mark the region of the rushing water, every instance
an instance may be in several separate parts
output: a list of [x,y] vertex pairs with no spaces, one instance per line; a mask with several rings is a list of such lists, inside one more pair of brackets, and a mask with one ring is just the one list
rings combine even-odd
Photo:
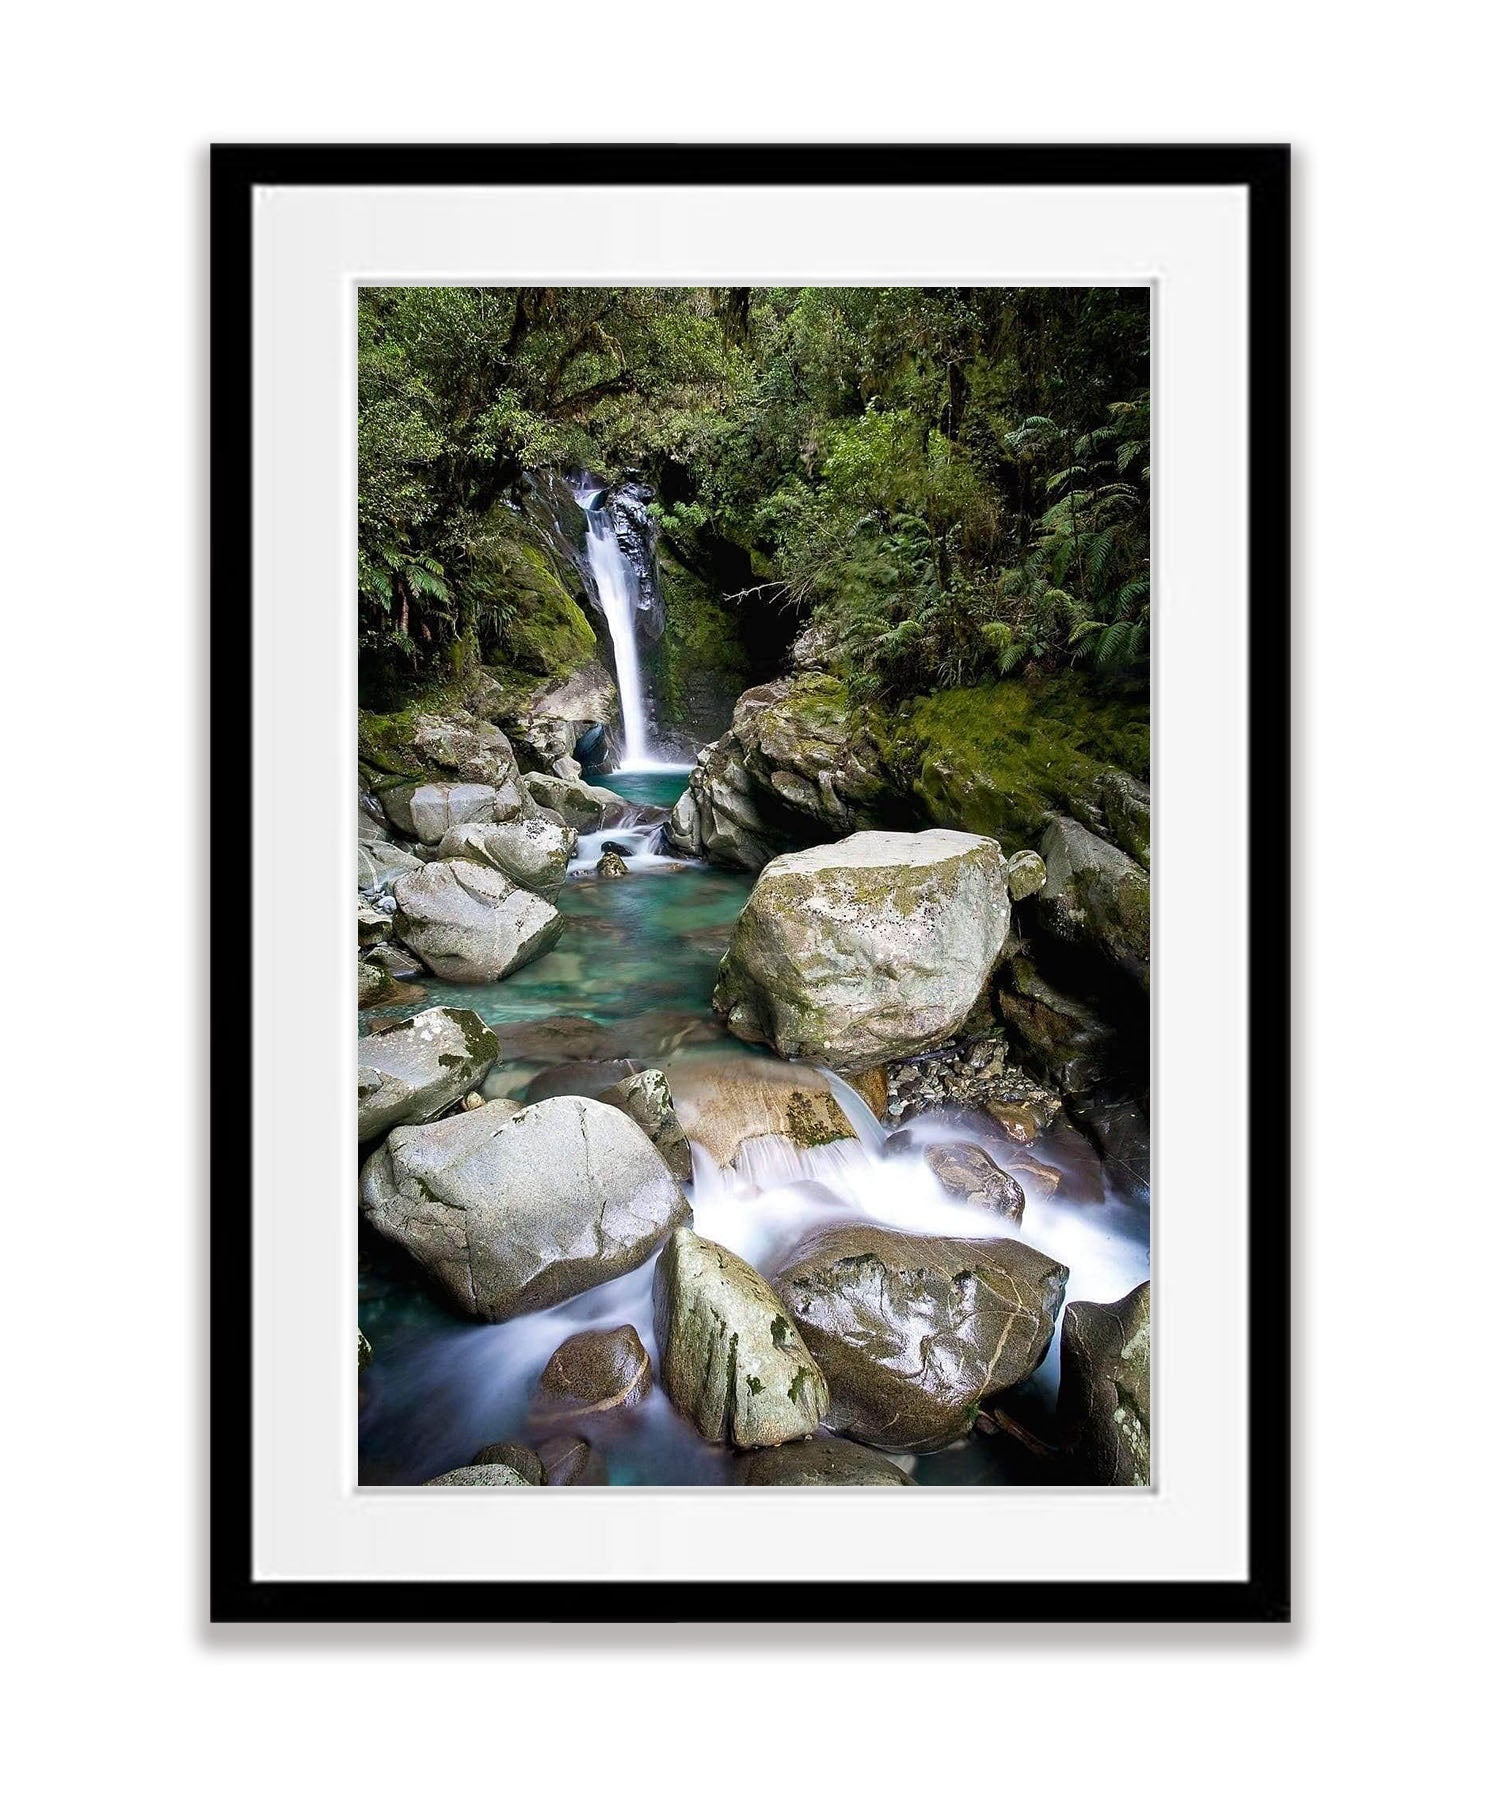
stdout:
[[[767,1054],[726,1037],[708,1004],[720,957],[751,885],[749,877],[663,856],[643,832],[624,880],[595,880],[592,855],[580,853],[559,904],[570,923],[558,947],[504,982],[469,988],[427,979],[421,997],[395,1013],[442,1003],[473,1007],[501,1036],[502,1052],[482,1091],[518,1098],[552,1066],[574,1060],[629,1058],[664,1068],[670,1080],[688,1081],[707,1064],[766,1062]],[[1017,1235],[1069,1266],[1068,1299],[1116,1300],[1147,1276],[1148,1210],[1108,1190],[1092,1147],[1068,1127],[1052,1132],[1025,1154],[1062,1174],[1055,1195],[1030,1192],[1021,1229],[945,1194],[920,1154],[931,1142],[981,1141],[1001,1165],[1014,1164],[1018,1152],[986,1118],[952,1112],[918,1117],[899,1151],[852,1087],[828,1077],[856,1135],[848,1141],[798,1153],[777,1139],[752,1140],[727,1170],[694,1145],[694,1228],[767,1272],[809,1231],[823,1224],[868,1221],[916,1232],[956,1236]],[[549,1310],[493,1326],[466,1322],[444,1311],[413,1279],[397,1254],[371,1237],[361,1241],[360,1320],[375,1357],[361,1384],[361,1481],[368,1483],[416,1483],[469,1461],[486,1442],[527,1439],[529,1397],[545,1360],[564,1338],[581,1329],[633,1323],[657,1364],[651,1302],[653,1263]],[[714,1484],[731,1479],[732,1455],[701,1440],[657,1389],[642,1406],[588,1422],[613,1484]],[[1007,1436],[975,1436],[954,1449],[901,1461],[922,1484],[1022,1482],[1048,1479],[1047,1470]],[[1005,1409],[1045,1439],[1055,1400],[1059,1342],[1058,1335],[1036,1376],[1004,1398]],[[606,784],[637,803],[666,804],[681,790],[684,774],[655,771],[604,777]],[[633,834],[616,830],[597,836],[622,843]]]
[[640,599],[637,572],[623,553],[601,489],[581,477],[574,491],[588,522],[587,556],[611,637],[622,712],[624,751],[621,767],[627,770],[650,765],[651,755],[636,628]]

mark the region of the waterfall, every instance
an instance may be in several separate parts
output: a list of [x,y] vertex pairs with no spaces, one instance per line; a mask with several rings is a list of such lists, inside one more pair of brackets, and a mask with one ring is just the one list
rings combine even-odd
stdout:
[[587,557],[611,636],[623,718],[624,753],[619,765],[622,771],[652,767],[636,630],[639,600],[637,574],[622,551],[607,506],[597,504],[604,492],[582,476],[573,488],[579,504],[585,513],[588,527]]

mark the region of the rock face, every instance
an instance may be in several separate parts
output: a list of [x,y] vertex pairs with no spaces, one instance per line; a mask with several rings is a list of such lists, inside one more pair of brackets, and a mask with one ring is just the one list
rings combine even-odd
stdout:
[[479,863],[439,861],[403,877],[395,884],[396,936],[436,974],[454,982],[497,981],[550,949],[563,930],[564,918],[547,900],[514,884],[497,870]]
[[969,1430],[983,1396],[1011,1387],[1036,1369],[1049,1344],[1067,1278],[1067,1268],[1016,1240],[971,1241],[913,1237],[872,1227],[856,1226],[828,1230],[803,1243],[777,1279],[776,1287],[828,1381],[832,1399],[827,1419],[831,1428],[883,1449],[936,1450]]
[[1069,818],[1054,818],[1043,837],[1040,849],[1047,866],[1047,882],[1035,901],[1038,921],[1051,936],[1064,943],[1087,945],[1145,989],[1149,988],[1150,936],[1150,880],[1143,868],[1120,850]]
[[668,826],[668,839],[681,849],[727,865],[757,871],[776,854],[795,845],[841,836],[872,824],[892,810],[887,758],[867,727],[857,719],[842,683],[822,674],[806,673],[747,690],[736,705],[731,729],[702,755]]
[[661,1383],[671,1399],[707,1440],[745,1448],[775,1445],[813,1433],[828,1407],[828,1386],[773,1290],[751,1267],[725,1249],[684,1228],[676,1230],[658,1260],[653,1291]]
[[1150,1485],[1150,1285],[1147,1281],[1115,1303],[1073,1302],[1066,1308],[1062,1321],[1061,1372],[1058,1408],[1060,1425],[1073,1435],[1073,1453],[1092,1482],[1105,1485]]
[[1150,788],[1121,769],[1109,769],[1099,778],[1095,790],[1095,798],[1104,823],[1104,828],[1111,840],[1145,869],[1149,871],[1151,858],[1150,837]]
[[948,1193],[999,1214],[1010,1221],[1019,1224],[1024,1216],[1025,1194],[1019,1183],[999,1167],[981,1146],[969,1143],[931,1145],[924,1151],[924,1160]]
[[651,1359],[633,1326],[626,1324],[613,1329],[581,1332],[566,1339],[551,1356],[540,1376],[533,1401],[537,1417],[550,1420],[596,1414],[637,1405],[652,1391]]
[[778,857],[763,870],[735,929],[714,994],[714,1006],[738,1037],[771,1044],[780,1055],[824,1061],[841,1070],[859,1070],[935,1047],[953,1035],[986,992],[1009,925],[1010,907],[1000,846],[991,839],[934,829],[923,833],[861,832],[838,843]]
[[359,1138],[362,1143],[393,1127],[416,1124],[433,1118],[479,1084],[498,1055],[498,1041],[478,1015],[466,1009],[437,1007],[400,1022],[387,1031],[359,1039],[358,1054]]
[[642,1265],[671,1230],[690,1216],[683,1194],[656,1149],[636,1124],[621,1112],[584,1097],[557,1097],[516,1110],[498,1103],[421,1128],[397,1130],[367,1162],[361,1176],[360,1207],[378,1232],[410,1254],[457,1312],[495,1322],[550,1306]]
[[472,1465],[449,1471],[428,1481],[425,1485],[483,1487],[510,1487],[531,1485],[521,1473],[504,1462],[482,1465]]
[[608,850],[598,860],[595,871],[598,878],[611,880],[624,878],[630,873],[623,857],[616,850]]
[[723,1168],[736,1163],[745,1144],[767,1137],[783,1138],[801,1151],[857,1137],[823,1076],[810,1067],[789,1068],[763,1057],[752,1059],[742,1053],[700,1058],[674,1071],[676,1112],[683,1130]]
[[911,1477],[885,1457],[863,1445],[834,1437],[821,1437],[768,1450],[747,1453],[736,1462],[735,1483],[750,1486],[916,1486]]
[[465,860],[489,866],[519,886],[552,900],[565,885],[569,858],[576,844],[576,833],[552,819],[538,816],[499,824],[464,824],[445,833],[437,846],[438,856],[445,860]]
[[610,790],[593,786],[585,782],[550,774],[532,773],[523,777],[525,789],[535,804],[557,813],[568,827],[579,833],[596,831],[619,822],[627,810],[626,804]]
[[646,1069],[630,1075],[606,1089],[599,1097],[606,1104],[616,1106],[630,1117],[645,1131],[675,1176],[684,1181],[692,1179],[691,1149],[677,1116],[667,1078],[658,1069]]

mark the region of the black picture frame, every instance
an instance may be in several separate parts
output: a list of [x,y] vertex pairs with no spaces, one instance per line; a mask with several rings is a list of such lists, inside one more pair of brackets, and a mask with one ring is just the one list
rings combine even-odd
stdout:
[[779,1622],[798,1618],[842,1622],[1284,1622],[1291,1617],[1290,1470],[1290,722],[1290,147],[1283,145],[586,145],[214,145],[211,154],[211,762],[226,778],[243,767],[245,720],[250,716],[252,196],[259,186],[710,184],[1154,185],[1243,187],[1248,199],[1249,281],[1250,904],[1257,924],[1249,946],[1249,1280],[1248,1576],[1243,1582],[729,1582],[259,1581],[252,1572],[251,1164],[243,1122],[245,943],[240,914],[246,882],[241,825],[215,829],[210,857],[215,905],[210,999],[217,1021],[235,1020],[235,1054],[219,1034],[211,1083],[210,1382],[210,1617],[212,1622]]

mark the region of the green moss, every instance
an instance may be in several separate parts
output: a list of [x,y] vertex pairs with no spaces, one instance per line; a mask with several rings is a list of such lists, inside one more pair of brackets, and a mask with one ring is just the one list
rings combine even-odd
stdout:
[[695,738],[713,738],[726,729],[735,699],[752,682],[753,668],[742,641],[740,616],[673,555],[665,541],[659,546],[658,565],[665,621],[662,637],[646,651],[646,664],[662,725]]
[[904,749],[914,796],[933,823],[997,836],[1008,849],[1036,843],[1047,812],[1086,810],[1098,778],[1108,766],[1119,766],[1140,779],[1150,780],[1149,708],[1142,702],[1101,699],[1081,677],[1062,673],[1034,686],[1019,678],[971,688],[954,689],[920,699],[902,716]]

